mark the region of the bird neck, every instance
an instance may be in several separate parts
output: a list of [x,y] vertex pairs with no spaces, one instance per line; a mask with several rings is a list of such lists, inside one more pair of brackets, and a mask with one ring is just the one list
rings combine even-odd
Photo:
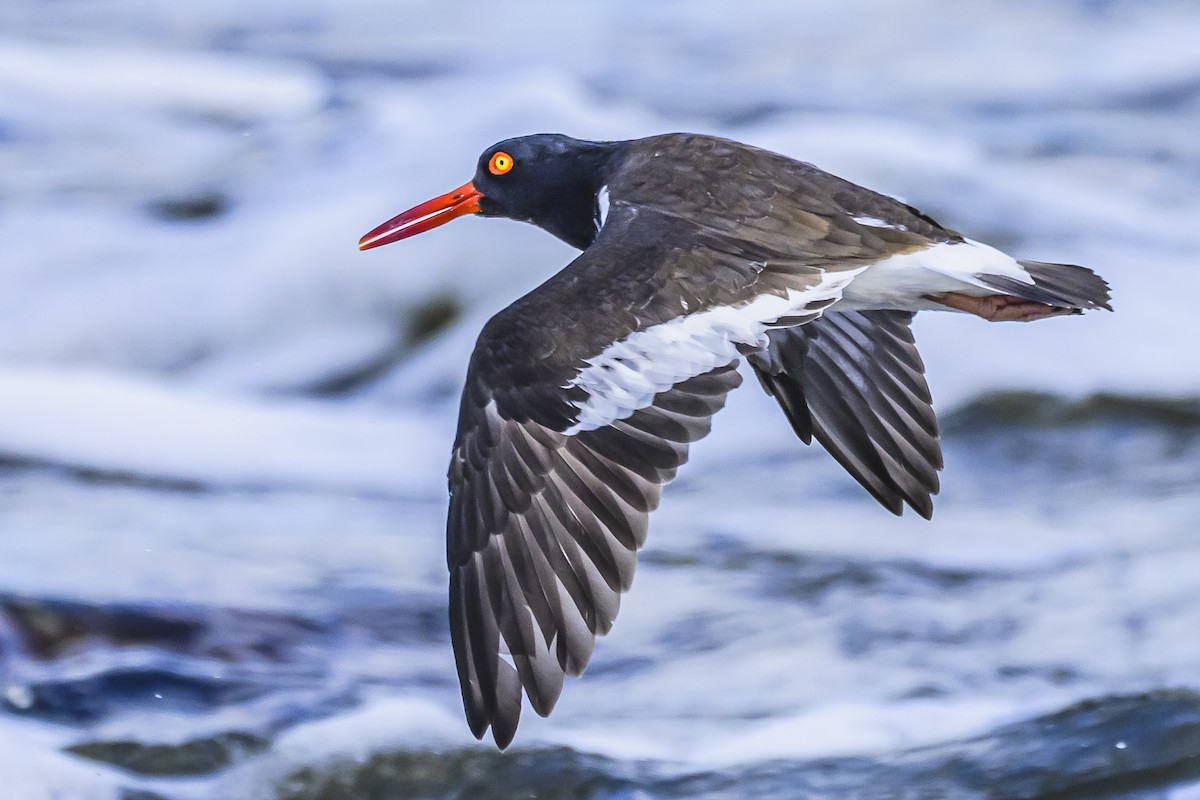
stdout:
[[593,243],[603,222],[601,194],[606,194],[608,182],[624,154],[624,142],[587,142],[578,148],[577,160],[572,165],[572,180],[556,194],[554,213],[540,222],[542,228],[581,251]]

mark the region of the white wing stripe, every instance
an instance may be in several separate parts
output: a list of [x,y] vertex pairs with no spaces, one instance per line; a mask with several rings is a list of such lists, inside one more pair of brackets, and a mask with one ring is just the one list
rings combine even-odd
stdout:
[[738,358],[738,345],[761,348],[767,345],[766,332],[776,320],[793,315],[815,304],[837,299],[848,284],[862,269],[825,274],[820,283],[802,290],[789,290],[786,296],[763,294],[740,306],[722,306],[676,318],[631,334],[607,347],[587,364],[564,388],[580,387],[587,391],[588,398],[578,405],[577,423],[564,432],[569,435],[606,426],[650,405],[655,395],[682,381],[728,364]]

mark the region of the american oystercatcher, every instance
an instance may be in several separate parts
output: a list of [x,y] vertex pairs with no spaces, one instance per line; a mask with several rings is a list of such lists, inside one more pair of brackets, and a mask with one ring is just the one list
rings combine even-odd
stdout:
[[550,714],[567,676],[582,673],[598,636],[609,631],[634,574],[635,560],[661,492],[741,379],[735,366],[744,356],[805,444],[815,438],[887,509],[899,515],[905,503],[928,519],[942,461],[935,416],[910,327],[915,311],[951,309],[993,320],[1028,320],[1109,307],[1107,283],[1080,266],[1018,260],[948,229],[916,209],[792,159],[732,141],[702,135],[672,134],[622,142],[590,142],[544,133],[502,141],[483,152],[472,181],[393,218],[361,238],[361,250],[401,240],[469,213],[531,222],[583,252],[563,270],[492,318],[481,332],[468,368],[450,467],[447,554],[450,573],[450,627],[468,725],[478,739],[490,726],[497,745],[504,749],[515,735],[524,692],[539,715]]

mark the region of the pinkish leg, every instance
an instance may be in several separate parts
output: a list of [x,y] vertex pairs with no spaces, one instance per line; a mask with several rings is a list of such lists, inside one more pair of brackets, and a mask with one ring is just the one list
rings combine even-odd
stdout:
[[935,295],[926,295],[925,298],[954,309],[978,316],[989,321],[1031,321],[1050,317],[1080,313],[1079,309],[1052,306],[1007,295],[976,296],[957,292],[949,292]]

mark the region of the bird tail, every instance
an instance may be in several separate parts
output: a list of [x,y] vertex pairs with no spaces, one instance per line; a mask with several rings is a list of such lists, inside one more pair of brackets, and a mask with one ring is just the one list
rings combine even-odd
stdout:
[[1111,297],[1109,284],[1089,268],[1075,265],[1022,260],[1018,264],[1032,277],[1032,285],[1005,275],[979,274],[975,276],[981,283],[1000,292],[1034,302],[1058,308],[1072,309],[1078,311],[1100,308],[1112,311],[1109,301]]

